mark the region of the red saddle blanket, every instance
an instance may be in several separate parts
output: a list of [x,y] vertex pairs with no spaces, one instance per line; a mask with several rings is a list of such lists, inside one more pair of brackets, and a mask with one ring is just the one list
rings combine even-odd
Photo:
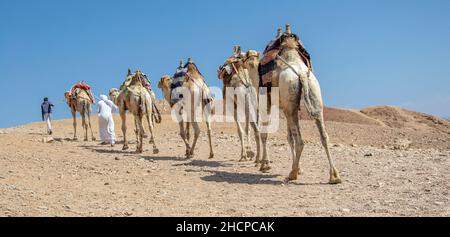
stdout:
[[90,90],[90,86],[85,84],[75,84],[77,85],[73,86],[72,90],[77,89],[82,89],[88,91]]

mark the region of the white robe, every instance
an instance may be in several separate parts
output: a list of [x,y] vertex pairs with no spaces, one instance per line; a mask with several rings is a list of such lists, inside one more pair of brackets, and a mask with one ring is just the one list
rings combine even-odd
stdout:
[[103,99],[98,102],[98,116],[99,126],[100,138],[102,142],[114,144],[115,142],[115,134],[114,121],[112,116],[112,112],[118,108],[116,107],[112,101],[108,100],[106,96],[105,95],[106,99],[101,97],[99,98]]

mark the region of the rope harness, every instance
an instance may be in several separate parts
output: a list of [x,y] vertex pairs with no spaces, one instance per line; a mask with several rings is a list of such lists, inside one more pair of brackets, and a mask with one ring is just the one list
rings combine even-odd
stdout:
[[249,88],[250,86],[248,81],[249,81],[247,77],[246,78],[247,80],[242,79],[242,78],[239,73],[234,63],[231,63],[233,69],[238,77],[242,82],[246,88]]

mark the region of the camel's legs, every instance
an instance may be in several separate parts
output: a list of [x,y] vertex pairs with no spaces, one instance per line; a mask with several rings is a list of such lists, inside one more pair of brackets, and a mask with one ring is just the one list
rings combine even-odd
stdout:
[[206,121],[207,130],[208,140],[209,138],[210,154],[209,159],[215,158],[214,157],[214,155],[212,141],[212,136],[211,121],[209,120]]
[[185,144],[186,148],[186,157],[190,156],[189,155],[190,150],[190,146],[188,141],[186,137],[186,133],[184,127],[184,123],[182,120],[180,123],[179,121],[180,135],[180,136]]
[[342,182],[338,171],[335,167],[329,150],[329,140],[328,135],[326,131],[323,116],[323,112],[319,117],[319,118],[315,120],[321,137],[321,141],[324,148],[326,152],[330,167],[330,179],[329,183],[332,184],[338,184]]
[[76,112],[73,108],[71,111],[73,119],[73,121],[74,135],[73,140],[78,140],[77,135],[77,127],[76,116]]
[[241,146],[241,157],[239,161],[241,162],[243,161],[247,161],[247,155],[245,149],[244,139],[243,135],[244,133],[241,124],[238,120],[237,112],[235,108],[234,114],[234,118],[236,123],[238,135],[240,140]]
[[[298,177],[299,172],[300,174],[300,169],[299,165],[301,156],[304,148],[304,143],[302,139],[300,131],[300,127],[298,115],[298,107],[295,107],[294,111],[290,111],[286,113],[285,113],[287,121],[287,128],[290,133],[290,145],[292,142],[293,146],[291,145],[291,149],[293,156],[293,161],[292,170],[290,174],[289,175],[288,180],[296,180]],[[293,149],[292,148],[295,148],[295,150]]]
[[193,158],[194,154],[195,147],[199,137],[200,133],[199,123],[197,122],[192,122],[192,124],[194,131],[194,139],[189,153],[189,157],[187,158]]
[[[295,144],[295,139],[293,135],[292,129],[290,129],[293,124],[292,119],[288,119],[287,122],[287,139],[291,150],[292,160],[294,162],[296,157]],[[286,113],[285,112],[285,117],[288,118],[289,118],[290,115]]]
[[93,132],[91,125],[90,114],[89,110],[87,113],[87,117],[88,121],[87,119],[89,129],[90,129],[92,141],[96,141],[96,139]]
[[139,140],[140,142],[138,131],[139,133],[138,128],[138,126],[137,115],[133,115],[134,117],[134,124],[135,126],[134,131],[136,139],[136,152],[138,152],[139,148]]
[[[267,147],[268,132],[263,131],[260,133],[261,137],[262,147],[263,151],[261,163],[260,171],[265,172],[266,172],[271,169],[270,164],[269,166],[270,160],[268,156]],[[270,94],[268,98],[267,109],[266,107],[267,111],[268,117],[270,117],[271,111],[271,101]],[[270,122],[271,121],[267,122],[262,122],[263,127],[268,127]],[[261,121],[259,121],[260,122],[261,124]]]
[[82,128],[83,126],[85,136],[84,137],[84,141],[88,141],[88,124],[87,126],[85,111],[81,111],[82,123]]
[[142,114],[138,116],[138,128],[140,143],[140,147],[139,151],[141,154],[144,150],[143,145],[144,145],[144,141],[143,141],[145,133],[145,130],[143,124],[143,116]]
[[293,162],[295,159],[295,147],[294,138],[293,138],[291,130],[290,130],[288,126],[287,131],[287,139],[291,150],[292,158]]
[[[261,160],[261,136],[259,127],[258,122],[258,113],[257,102],[258,96],[254,88],[252,88],[252,91],[249,99],[248,102],[246,110],[246,121],[252,128],[254,132],[255,140],[257,148],[255,163],[259,164]],[[251,145],[249,132],[247,127],[247,132],[248,146],[250,153],[251,154],[247,153],[247,155],[251,158],[256,155],[251,150]]]
[[127,137],[126,133],[127,129],[126,124],[126,111],[122,109],[120,111],[120,115],[122,123],[122,125],[121,127],[124,139],[124,142],[122,150],[126,150],[129,149]]
[[[267,145],[268,133],[264,132],[262,132],[261,135],[261,139],[263,148],[263,152],[262,157],[260,171],[265,172],[271,169],[270,164],[269,166],[270,161],[268,155],[267,149]],[[264,126],[268,126],[265,122],[264,124],[263,122]]]
[[251,122],[250,124],[252,127],[254,131],[255,141],[256,141],[257,151],[256,156],[255,163],[260,163],[261,155],[261,138],[259,128],[256,122]]
[[[147,120],[150,133],[150,138],[149,142],[150,144],[154,144],[155,142],[153,131],[155,122],[154,121],[152,117],[154,116],[152,115],[148,115],[147,113],[146,118]],[[145,135],[145,130],[144,133]]]
[[139,145],[139,135],[138,131],[139,132],[138,128],[137,115],[134,115],[134,119],[135,123],[134,122],[135,127],[134,132],[135,132],[136,140],[136,144]]
[[245,127],[246,145],[246,155],[249,160],[253,160],[252,159],[255,155],[253,151],[252,152],[251,141],[251,137],[249,133],[250,127],[250,120],[249,107],[248,109],[249,104],[247,102],[245,112]]
[[137,139],[137,143],[136,152],[138,153],[142,153],[143,151],[143,142],[144,130],[142,122],[142,115],[136,115],[135,118],[136,131]]
[[151,115],[147,114],[146,116],[149,127],[150,135],[150,143],[153,144],[153,154],[158,154],[159,152],[159,150],[156,145],[155,140],[154,133],[153,128],[154,130],[154,125],[153,121],[151,117],[154,117]]
[[189,144],[190,138],[190,124],[188,121],[186,124],[186,130],[185,128],[186,135],[186,139]]

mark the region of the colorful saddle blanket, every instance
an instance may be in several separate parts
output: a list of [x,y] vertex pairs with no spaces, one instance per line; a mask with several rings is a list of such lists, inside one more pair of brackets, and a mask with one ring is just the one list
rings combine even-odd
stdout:
[[187,70],[184,66],[183,68],[179,67],[176,71],[173,77],[173,80],[171,86],[171,104],[173,105],[183,98],[182,89],[181,89],[183,85],[187,71]]

